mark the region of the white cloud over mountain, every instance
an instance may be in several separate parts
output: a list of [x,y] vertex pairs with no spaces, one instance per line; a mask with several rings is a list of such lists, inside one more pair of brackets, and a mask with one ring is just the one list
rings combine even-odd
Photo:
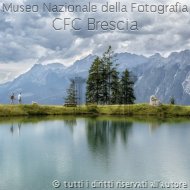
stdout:
[[[189,13],[167,13],[163,15],[152,13],[143,14],[137,13],[94,13],[83,14],[79,13],[72,14],[44,13],[5,13],[1,11],[0,24],[0,69],[2,68],[2,64],[10,64],[19,65],[23,68],[28,68],[28,66],[23,67],[23,64],[30,64],[52,62],[60,62],[68,66],[76,60],[84,57],[91,53],[94,54],[101,54],[106,49],[108,45],[112,45],[113,49],[117,52],[127,52],[148,55],[158,52],[166,56],[169,52],[178,51],[185,49],[190,49],[190,39],[189,35],[190,29],[189,25],[190,21]],[[140,30],[136,32],[126,31],[127,32],[113,31],[109,32],[97,31],[91,31],[83,30],[78,32],[69,30],[65,31],[55,31],[51,25],[52,21],[56,16],[61,17],[65,17],[69,15],[69,17],[74,17],[76,16],[84,19],[88,17],[92,17],[103,20],[112,20],[127,19],[138,20],[140,26]],[[49,2],[56,4],[63,4],[63,1],[59,0],[52,1],[48,0],[22,0],[16,2],[16,4],[22,3],[29,4],[38,4],[44,2],[48,3]],[[152,0],[148,4],[174,4],[178,1]],[[190,5],[189,1],[185,0],[181,0],[180,3]],[[96,0],[92,3],[105,3],[105,0],[100,1]],[[11,3],[11,1],[5,0],[1,0],[0,4],[7,2]],[[76,3],[76,1],[70,1],[66,0],[68,4]],[[138,3],[147,3],[147,1],[135,1]],[[19,74],[18,67],[13,67]],[[113,0],[108,3],[114,3],[117,1]],[[120,0],[121,4],[127,1]],[[89,1],[83,0],[83,4]],[[131,0],[127,2],[131,4]]]

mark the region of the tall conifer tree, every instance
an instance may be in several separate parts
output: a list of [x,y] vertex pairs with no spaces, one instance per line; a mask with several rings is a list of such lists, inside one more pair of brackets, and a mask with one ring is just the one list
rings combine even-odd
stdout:
[[112,48],[110,45],[107,50],[103,55],[102,60],[104,69],[103,67],[103,71],[103,100],[104,104],[111,104],[111,92],[112,94],[111,89],[112,75],[114,60],[113,61],[114,57],[114,51],[113,53]]
[[135,97],[133,88],[134,84],[134,83],[128,70],[126,69],[122,74],[121,80],[120,82],[121,92],[120,103],[123,104],[133,104],[136,98]]
[[65,100],[65,103],[70,104],[77,104],[77,100],[76,87],[75,80],[73,79],[71,79],[71,82],[69,88],[67,90],[67,96]]
[[101,65],[102,63],[99,57],[97,57],[92,64],[89,71],[89,76],[87,81],[87,85],[86,98],[87,103],[95,103],[99,104],[101,100],[101,96],[100,92],[101,88],[101,82],[102,78],[101,69]]
[[111,102],[109,103],[114,104],[119,104],[120,102],[119,100],[121,96],[120,93],[120,85],[119,72],[115,69],[117,68],[113,68],[112,71],[111,79],[112,77],[111,84]]

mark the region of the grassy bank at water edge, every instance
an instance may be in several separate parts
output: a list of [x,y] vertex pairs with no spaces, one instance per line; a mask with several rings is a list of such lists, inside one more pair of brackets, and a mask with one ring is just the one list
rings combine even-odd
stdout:
[[155,106],[151,106],[147,104],[135,104],[133,105],[104,105],[99,106],[93,105],[84,106],[72,107],[59,106],[41,105],[0,105],[0,116],[24,116],[57,115],[89,115],[87,114],[94,115],[116,115],[137,116],[150,116],[169,117],[186,116],[186,117],[190,116],[190,106],[168,105],[162,105],[157,107]]

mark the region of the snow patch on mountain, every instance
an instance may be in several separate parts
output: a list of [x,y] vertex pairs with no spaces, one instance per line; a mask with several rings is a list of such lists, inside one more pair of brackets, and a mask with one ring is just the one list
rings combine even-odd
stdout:
[[190,95],[190,72],[188,72],[187,76],[183,83],[182,84],[184,92]]

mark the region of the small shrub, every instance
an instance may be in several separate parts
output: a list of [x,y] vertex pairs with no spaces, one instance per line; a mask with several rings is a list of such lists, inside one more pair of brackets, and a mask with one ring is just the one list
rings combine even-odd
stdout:
[[175,105],[175,101],[174,97],[171,97],[170,99],[170,103],[171,105]]

